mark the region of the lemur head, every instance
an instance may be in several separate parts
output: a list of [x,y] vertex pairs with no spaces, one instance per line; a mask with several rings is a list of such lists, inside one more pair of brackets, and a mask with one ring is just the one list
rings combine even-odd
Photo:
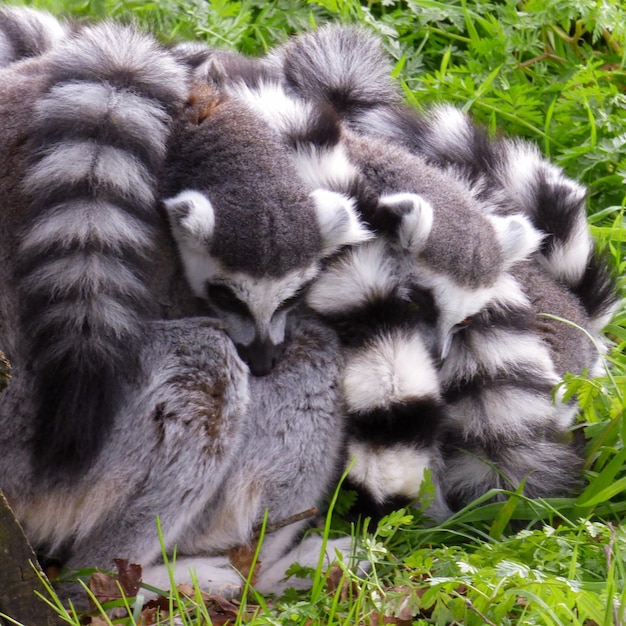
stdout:
[[341,194],[321,189],[307,192],[277,136],[245,103],[219,92],[213,87],[205,85],[193,89],[187,113],[173,130],[166,172],[164,203],[189,283],[196,296],[205,300],[214,314],[222,320],[226,330],[254,375],[267,375],[278,360],[289,330],[289,314],[297,305],[319,271],[319,260],[343,246],[359,242],[371,236],[358,220],[351,201]]
[[380,197],[380,207],[400,216],[395,239],[390,245],[404,256],[402,282],[413,296],[423,290],[430,295],[435,306],[439,356],[445,359],[455,333],[471,322],[471,318],[489,306],[505,311],[528,303],[522,290],[508,270],[517,263],[529,257],[540,245],[542,237],[525,216],[516,214],[505,217],[471,211],[469,207],[444,229],[435,228],[437,218],[430,203],[417,194],[401,193]]

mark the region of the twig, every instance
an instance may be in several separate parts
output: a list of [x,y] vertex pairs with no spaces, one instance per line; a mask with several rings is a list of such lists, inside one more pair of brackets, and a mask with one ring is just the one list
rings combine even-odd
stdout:
[[[266,525],[265,534],[269,534],[300,521],[314,517],[318,511],[314,506],[313,508],[306,510],[274,523]],[[259,538],[261,533],[261,524],[254,529],[254,531],[252,539],[255,540]]]
[[622,49],[618,42],[612,37],[610,32],[606,28],[602,30],[602,35],[606,43],[611,49],[614,53],[618,55],[622,55]]
[[490,620],[479,610],[473,604],[468,598],[464,598],[465,603],[468,608],[476,613],[484,622],[486,624],[490,626],[498,626]]
[[521,63],[518,65],[518,69],[526,68],[535,63],[540,61],[550,59],[562,63],[564,62],[564,59],[547,50],[545,52],[538,56]]

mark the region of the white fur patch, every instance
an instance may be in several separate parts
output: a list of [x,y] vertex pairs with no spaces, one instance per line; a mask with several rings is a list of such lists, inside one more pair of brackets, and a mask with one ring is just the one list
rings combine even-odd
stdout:
[[73,185],[82,181],[88,181],[94,186],[105,186],[132,201],[136,202],[142,207],[153,209],[154,196],[153,179],[142,162],[124,150],[87,141],[69,141],[55,145],[30,170],[23,183],[24,189],[30,193],[39,189],[48,189],[65,185]]
[[465,157],[472,157],[472,138],[473,134],[471,122],[463,111],[450,105],[442,105],[434,108],[431,113],[429,129],[429,142],[440,152],[445,152],[454,154],[463,153]]
[[[272,593],[280,595],[288,588],[305,589],[311,587],[311,582],[309,578],[286,577],[286,573],[290,566],[297,563],[306,568],[316,569],[322,556],[322,548],[326,548],[323,554],[322,567],[326,569],[339,558],[343,563],[348,563],[352,550],[352,537],[346,537],[328,540],[325,545],[322,538],[314,534],[305,538],[295,547],[285,555],[275,560],[276,555],[271,555],[262,550],[261,555],[261,565],[255,589],[262,593]],[[367,564],[363,562],[362,567],[366,568]]]
[[515,215],[504,217],[489,214],[488,218],[494,227],[497,238],[501,246],[505,263],[505,268],[509,268],[514,264],[526,258],[536,250],[538,249],[541,243],[543,236],[532,224],[527,218],[521,215]]
[[349,356],[345,367],[343,384],[347,407],[351,412],[364,412],[376,408],[386,408],[394,404],[425,397],[439,398],[439,384],[433,363],[419,335],[402,332],[396,332],[377,337],[371,344]]
[[557,243],[552,250],[545,265],[551,274],[558,279],[563,280],[571,285],[577,285],[585,272],[590,255],[593,249],[593,243],[586,220],[582,217],[577,221],[567,241]]
[[313,105],[303,100],[294,98],[287,94],[279,83],[273,82],[265,82],[254,89],[243,83],[239,82],[231,85],[231,92],[239,99],[248,104],[251,109],[262,116],[268,124],[282,135],[300,131],[306,129],[312,114]]
[[358,176],[358,171],[349,160],[344,147],[341,143],[329,148],[321,148],[317,146],[299,144],[291,155],[302,180],[311,187],[346,188],[354,178]]
[[175,236],[180,246],[200,251],[206,248],[212,238],[215,226],[215,214],[211,202],[204,193],[190,189],[182,191],[174,197],[164,200],[164,204]]
[[[171,582],[169,570],[171,570],[175,584],[182,584],[193,585],[195,579],[202,591],[224,597],[233,597],[240,593],[244,583],[244,578],[232,566],[228,558],[219,556],[208,557],[204,556],[178,558],[170,564],[169,569],[163,564],[142,567],[142,582],[165,592],[170,591]],[[144,598],[155,597],[151,592],[142,591]]]
[[374,236],[359,220],[353,200],[339,193],[325,189],[316,189],[311,193],[316,209],[317,217],[324,248],[324,254],[328,256],[343,246],[359,244],[370,239]]
[[355,483],[365,486],[375,500],[380,503],[395,496],[402,496],[413,499],[419,495],[424,476],[425,470],[430,468],[431,462],[431,453],[425,449],[415,449],[407,446],[399,445],[379,449],[360,442],[351,441],[348,448],[349,459],[355,459],[350,472],[350,477]]
[[26,252],[44,250],[53,244],[68,247],[77,244],[84,246],[96,242],[118,251],[125,247],[131,248],[136,252],[151,245],[151,234],[148,227],[114,205],[99,201],[79,200],[71,200],[52,208],[36,221],[21,241],[21,249]]
[[389,295],[396,287],[398,279],[396,266],[381,240],[374,240],[349,250],[322,272],[310,289],[307,300],[312,308],[322,314],[340,313],[364,305],[368,300]]
[[422,250],[431,233],[433,222],[433,209],[432,205],[419,195],[411,193],[398,193],[381,196],[380,205],[392,206],[398,204],[409,204],[412,208],[409,212],[403,215],[398,234],[400,246],[414,256],[418,255]]

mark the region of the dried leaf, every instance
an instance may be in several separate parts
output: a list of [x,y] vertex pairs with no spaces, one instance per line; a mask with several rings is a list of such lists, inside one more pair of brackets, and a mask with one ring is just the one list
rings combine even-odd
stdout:
[[141,565],[135,563],[131,563],[126,559],[113,559],[118,571],[118,579],[122,589],[127,597],[135,597],[140,589],[142,581],[142,569]]
[[89,578],[88,587],[100,604],[120,599],[122,597],[117,579],[104,573],[96,572]]
[[336,594],[341,584],[340,594],[340,598],[343,602],[347,602],[359,595],[360,590],[356,582],[349,579],[344,573],[341,567],[337,565],[333,565],[326,573],[326,585],[327,589],[330,594]]
[[211,621],[214,626],[222,626],[228,623],[234,623],[239,615],[240,607],[222,596],[212,595],[205,600],[205,605],[207,608]]
[[[256,544],[250,545],[242,545],[234,547],[228,552],[228,556],[232,564],[246,579],[250,577],[255,553],[257,548]],[[260,561],[257,561],[255,571],[250,579],[253,586],[256,582],[256,570],[260,565]]]
[[162,617],[163,613],[159,611],[156,607],[152,608],[144,608],[137,623],[137,626],[151,626],[157,623],[157,614]]

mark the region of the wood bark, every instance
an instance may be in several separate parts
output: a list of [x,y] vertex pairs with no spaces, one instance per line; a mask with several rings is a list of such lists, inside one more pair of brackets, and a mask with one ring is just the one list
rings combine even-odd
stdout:
[[[38,592],[47,598],[47,593],[43,584],[37,574],[44,576],[39,566],[35,555],[22,529],[9,506],[2,492],[0,492],[0,613],[7,615],[24,626],[57,626],[60,622],[60,617],[34,592]],[[0,618],[0,623],[8,625],[12,623]]]

